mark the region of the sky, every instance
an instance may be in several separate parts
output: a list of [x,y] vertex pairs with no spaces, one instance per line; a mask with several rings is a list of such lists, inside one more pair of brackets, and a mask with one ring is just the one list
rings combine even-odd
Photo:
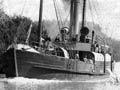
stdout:
[[[86,15],[88,21],[94,21],[96,23],[100,24],[100,25],[102,28],[102,32],[106,34],[108,36],[117,40],[120,40],[120,0],[89,0],[91,4],[91,12],[90,11],[89,7],[90,5],[88,1],[87,4],[89,4],[87,9],[89,13],[87,13],[87,17]],[[34,21],[37,21],[39,13],[38,14],[39,8],[39,0],[3,0],[4,5],[4,9],[7,14],[10,15],[22,15],[30,18]],[[42,0],[45,2],[44,4],[43,19],[46,19],[51,20],[56,19],[55,16],[55,12],[53,2],[52,0]],[[65,18],[68,14],[64,8],[64,6],[61,0],[57,0],[57,6],[59,7],[61,16],[65,16]],[[91,13],[92,12],[92,15]]]
[[[36,21],[38,20],[39,10],[39,6],[40,0],[3,0],[4,2],[4,8],[7,14],[12,15],[21,15],[29,17],[33,20]],[[55,14],[54,10],[55,12],[53,4],[53,0],[43,0],[43,4],[44,2],[43,7],[43,19],[47,19],[46,18],[50,20],[55,18]],[[57,6],[63,7],[63,5],[61,1],[59,0],[56,1],[59,3]]]

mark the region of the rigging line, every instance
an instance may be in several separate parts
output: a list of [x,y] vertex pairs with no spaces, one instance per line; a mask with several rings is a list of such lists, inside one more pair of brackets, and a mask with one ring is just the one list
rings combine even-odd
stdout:
[[64,26],[67,22],[67,20],[70,15],[70,8],[69,6],[69,11],[65,19],[64,24]]
[[60,13],[58,9],[60,9],[57,7],[57,1],[55,0],[56,8],[56,10],[58,10],[58,14],[60,19],[60,21],[63,28],[63,21],[60,14]]
[[[95,11],[97,15],[98,16],[99,16],[97,11],[95,5],[93,5],[95,9]],[[98,8],[99,6],[99,4],[97,0],[96,0],[97,4]],[[100,22],[99,20],[100,25],[102,25]],[[99,9],[100,11],[100,8]]]
[[[19,26],[17,27],[16,34],[14,38],[15,44],[17,42],[19,35],[20,31],[19,33],[19,30],[23,25],[22,21],[23,22],[21,19]],[[20,15],[22,16],[24,11],[27,0],[25,0],[22,10]],[[23,29],[23,28],[22,27],[22,29]]]
[[[27,0],[25,0],[24,3],[22,10],[20,15],[22,16],[24,11]],[[17,33],[16,33],[18,37],[18,35],[19,32],[18,31],[21,25],[23,25],[22,21],[20,21],[20,24],[17,29]]]
[[[98,12],[97,11],[95,5],[93,5],[95,9],[95,11],[97,15],[98,16]],[[98,0],[96,0],[97,6],[99,6]],[[98,21],[101,26],[103,25],[99,22],[101,21]],[[98,18],[98,17],[97,17],[97,18]]]
[[100,24],[100,19],[98,17],[99,15],[96,8],[94,4],[92,5],[95,11],[97,19],[98,19],[98,23],[102,26],[101,22]]
[[[98,13],[96,9],[95,5],[93,5],[96,13],[97,14],[97,18],[98,18]],[[100,23],[100,20],[101,19],[98,19],[99,21],[98,21],[101,26],[103,25]],[[97,4],[97,6],[99,6],[98,1],[96,0]],[[107,44],[109,42],[106,41],[107,40],[105,40]],[[103,37],[105,38],[105,36]]]
[[[67,22],[67,20],[70,15],[70,5],[67,4],[70,2],[66,3],[65,2],[65,6],[67,6],[65,10],[64,8],[66,14],[67,12],[68,14],[67,13],[65,18],[64,21],[64,26]],[[69,9],[69,12],[66,11]]]
[[70,15],[70,14],[69,12],[65,19],[64,24],[64,26],[67,22],[67,20]]
[[67,6],[65,10],[65,14],[70,6],[69,4],[68,6],[69,1],[68,3],[64,3],[64,6]]
[[[97,6],[99,6],[98,0],[96,0]],[[102,27],[102,24],[100,22],[99,20],[99,22]],[[100,7],[99,10],[101,10]],[[109,23],[110,25],[112,24],[110,23]],[[112,32],[111,35],[112,37]],[[97,14],[98,14],[98,13],[97,12]],[[102,19],[103,19],[103,18],[102,17]]]
[[92,11],[92,7],[90,1],[91,0],[88,0],[90,12],[91,14],[93,25],[95,24],[94,21]]
[[[96,0],[97,4],[98,7],[99,5],[98,0]],[[110,37],[112,37],[113,33],[111,33]],[[112,23],[109,23],[109,25],[112,25]]]
[[98,15],[97,9],[96,8],[94,3],[93,6],[93,7],[97,15]]
[[55,11],[58,24],[59,30],[60,32],[60,23],[58,18],[57,9],[55,4],[55,0],[53,0]]
[[25,0],[24,3],[22,10],[20,15],[22,16],[24,11],[27,0]]

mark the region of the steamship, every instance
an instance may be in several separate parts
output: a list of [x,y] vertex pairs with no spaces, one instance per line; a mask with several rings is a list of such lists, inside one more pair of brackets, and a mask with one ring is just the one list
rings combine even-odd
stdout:
[[39,24],[38,28],[40,31],[40,46],[36,48],[27,44],[14,43],[10,45],[6,52],[1,55],[0,64],[0,73],[2,73],[6,75],[6,77],[19,77],[38,78],[56,78],[56,76],[60,78],[60,75],[64,74],[67,78],[70,74],[75,75],[84,75],[82,76],[91,75],[106,75],[107,73],[107,69],[112,69],[112,65],[111,54],[107,52],[109,48],[105,43],[101,45],[96,42],[98,41],[95,41],[95,33],[93,30],[91,33],[91,38],[86,37],[90,34],[88,27],[84,26],[85,18],[86,0],[83,0],[82,15],[82,20],[81,29],[79,26],[79,6],[80,0],[71,0],[70,17],[70,27],[65,27],[61,28],[60,33],[60,35],[56,37],[54,41],[49,40],[49,38],[46,39],[47,45],[48,43],[47,48],[42,47],[41,42],[43,40],[41,34],[42,20],[42,16],[43,0],[40,0],[40,11]]

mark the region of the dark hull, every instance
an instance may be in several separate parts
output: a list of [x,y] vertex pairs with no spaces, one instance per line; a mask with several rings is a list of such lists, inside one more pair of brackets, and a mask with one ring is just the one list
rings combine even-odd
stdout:
[[[53,78],[62,79],[69,78],[73,78],[77,76],[88,77],[90,75],[103,75],[103,73],[102,71],[100,74],[99,69],[94,72],[92,70],[96,68],[91,64],[76,60],[63,58],[61,57],[50,55],[48,55],[30,52],[22,50],[16,50],[16,57],[17,65],[15,65],[14,50],[15,49],[11,49],[9,50],[1,56],[0,65],[0,71],[1,73],[5,73],[7,77],[15,77],[16,75],[16,68],[17,70],[18,76],[22,77],[35,78],[49,79]],[[102,66],[100,65],[101,66],[101,70],[103,71],[103,64]]]

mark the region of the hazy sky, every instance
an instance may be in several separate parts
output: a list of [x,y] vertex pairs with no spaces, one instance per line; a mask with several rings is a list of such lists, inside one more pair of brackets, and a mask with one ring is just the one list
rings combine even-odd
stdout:
[[[22,15],[29,17],[33,20],[38,20],[39,10],[39,6],[40,0],[4,0],[4,7],[6,11],[9,15],[15,15],[13,14]],[[44,20],[45,18],[50,19],[54,19],[55,18],[55,14],[54,10],[55,12],[53,4],[53,0],[43,0],[43,2],[45,2],[43,6],[44,6],[43,15]],[[63,5],[61,1],[59,0],[57,0],[59,4],[57,4],[58,8],[59,6],[62,7],[63,7]]]
[[[92,8],[92,12],[93,16],[92,18],[90,12],[88,14],[88,18],[86,19],[91,20],[92,20],[93,17],[94,22],[99,23],[102,28],[102,31],[108,35],[109,36],[113,38],[118,39],[120,40],[120,0],[88,0],[91,1]],[[7,14],[8,13],[10,15],[15,15],[13,14],[22,15],[29,17],[33,20],[38,20],[39,1],[40,0],[3,0],[4,2],[4,8]],[[44,11],[43,15],[44,17],[42,18],[47,19],[55,19],[55,14],[53,6],[53,0],[42,0],[45,2],[44,5]],[[62,2],[60,1],[62,0],[57,0],[58,4],[57,6],[61,8],[59,9],[63,9],[64,7]],[[65,12],[64,10],[60,10],[63,16],[68,15],[63,13]],[[22,12],[23,10],[23,14]]]

